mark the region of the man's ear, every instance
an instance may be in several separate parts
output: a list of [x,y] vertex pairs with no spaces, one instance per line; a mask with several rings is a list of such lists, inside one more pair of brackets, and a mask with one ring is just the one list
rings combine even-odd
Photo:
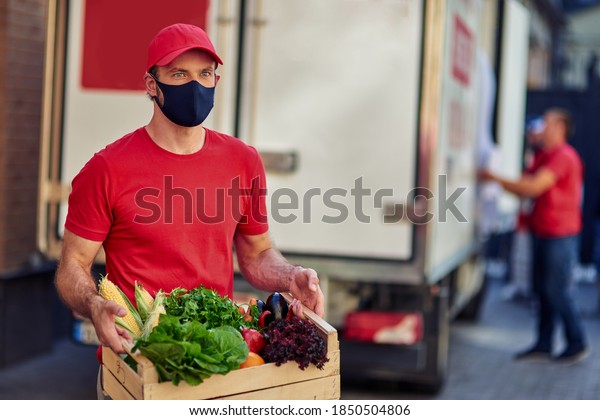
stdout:
[[158,95],[157,86],[156,80],[148,73],[146,72],[144,75],[144,84],[147,92],[150,97],[154,97]]
[[216,77],[215,80],[215,86],[217,85],[221,77],[220,74],[217,73],[215,76]]

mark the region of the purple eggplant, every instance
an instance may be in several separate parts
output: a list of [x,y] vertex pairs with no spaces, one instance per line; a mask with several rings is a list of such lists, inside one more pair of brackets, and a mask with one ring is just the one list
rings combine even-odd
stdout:
[[265,310],[270,311],[273,315],[275,320],[285,319],[288,313],[288,304],[281,294],[277,292],[275,292],[268,296],[265,306]]

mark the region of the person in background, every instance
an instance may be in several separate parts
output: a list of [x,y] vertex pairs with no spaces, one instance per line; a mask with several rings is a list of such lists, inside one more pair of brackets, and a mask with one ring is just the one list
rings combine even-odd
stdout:
[[115,317],[125,315],[126,309],[100,296],[90,268],[102,246],[105,252],[107,276],[134,301],[134,281],[139,281],[154,295],[159,289],[167,293],[177,287],[189,289],[202,285],[224,296],[233,297],[233,251],[234,247],[241,273],[257,290],[291,292],[294,306],[301,302],[320,316],[324,315],[324,296],[320,288],[317,273],[312,269],[291,265],[273,246],[269,235],[266,205],[266,182],[263,164],[257,151],[240,140],[204,127],[203,123],[213,107],[215,89],[218,82],[217,66],[223,64],[207,35],[201,28],[187,24],[173,24],[159,31],[150,43],[143,75],[146,91],[152,100],[153,114],[149,123],[110,144],[91,158],[73,180],[65,226],[64,242],[55,281],[59,296],[75,312],[91,320],[101,343],[117,353],[124,353],[131,335],[114,324]]
[[[532,208],[532,201],[531,197],[521,197],[521,201],[516,223],[515,231],[512,237],[512,241],[510,261],[511,273],[509,282],[503,290],[503,294],[505,298],[510,299],[521,297],[529,300],[532,294],[531,265],[531,237],[529,225],[529,219]],[[527,123],[525,134],[525,149],[523,167],[523,175],[533,175],[532,169],[536,167],[536,159],[540,156],[542,135],[544,125],[542,116],[537,116]]]
[[[550,108],[544,114],[544,122],[540,137],[540,150],[529,171],[517,180],[504,179],[487,171],[480,171],[480,179],[497,181],[505,190],[523,197],[532,197],[533,205],[528,222],[533,241],[533,291],[538,301],[537,337],[533,346],[515,356],[517,360],[552,360],[568,363],[577,362],[589,354],[589,347],[581,320],[569,293],[569,285],[577,257],[578,237],[582,227],[581,210],[583,167],[580,157],[567,141],[572,132],[572,117],[566,109]],[[566,346],[557,356],[553,354],[553,344],[558,318],[563,322]]]

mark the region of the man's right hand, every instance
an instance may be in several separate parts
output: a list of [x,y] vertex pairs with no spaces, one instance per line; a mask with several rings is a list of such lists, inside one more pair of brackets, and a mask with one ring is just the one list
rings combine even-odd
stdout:
[[99,295],[90,302],[91,316],[91,320],[95,328],[99,340],[103,346],[109,347],[116,353],[127,353],[133,344],[133,338],[126,330],[120,327],[115,324],[115,317],[126,315],[126,309],[114,302],[103,298]]

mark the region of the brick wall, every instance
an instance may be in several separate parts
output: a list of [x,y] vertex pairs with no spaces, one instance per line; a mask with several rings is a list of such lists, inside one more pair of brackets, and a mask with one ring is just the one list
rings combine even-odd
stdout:
[[0,0],[0,99],[0,181],[0,273],[23,266],[36,249],[38,167],[42,90],[44,50],[46,24],[47,0]]

